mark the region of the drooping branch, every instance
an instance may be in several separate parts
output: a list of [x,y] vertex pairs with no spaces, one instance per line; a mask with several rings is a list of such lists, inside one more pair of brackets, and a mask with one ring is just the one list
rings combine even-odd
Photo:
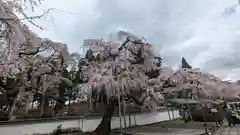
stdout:
[[41,50],[41,47],[37,47],[36,50],[29,52],[22,52],[24,51],[20,52],[19,51],[19,56],[26,55],[35,55],[46,50],[50,48],[50,46],[47,47]]

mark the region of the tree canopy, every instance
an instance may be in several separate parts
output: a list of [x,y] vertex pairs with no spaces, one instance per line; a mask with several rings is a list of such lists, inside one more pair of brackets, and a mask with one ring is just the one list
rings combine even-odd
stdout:
[[[42,109],[40,114],[44,115],[44,106],[48,106],[50,101],[54,101],[54,109],[56,113],[65,105],[66,101],[87,95],[90,98],[102,100],[107,104],[112,99],[116,99],[120,97],[133,102],[138,105],[147,107],[153,109],[167,98],[172,97],[196,98],[219,99],[229,101],[239,100],[239,83],[224,81],[211,74],[203,72],[190,66],[184,58],[182,60],[182,68],[175,71],[170,67],[162,67],[164,61],[158,53],[154,52],[154,45],[150,44],[133,34],[125,31],[120,31],[118,36],[125,39],[122,43],[118,42],[94,39],[92,41],[86,40],[83,45],[86,50],[85,57],[80,57],[80,53],[68,53],[67,45],[39,37],[34,33],[14,14],[13,10],[16,6],[21,9],[19,3],[12,6],[10,5],[14,3],[9,1],[5,2],[1,1],[0,18],[0,23],[1,27],[0,32],[0,39],[1,43],[0,52],[0,91],[1,109],[11,117],[16,107],[23,108],[27,112],[30,101],[39,101]],[[33,2],[33,6],[38,4]]]

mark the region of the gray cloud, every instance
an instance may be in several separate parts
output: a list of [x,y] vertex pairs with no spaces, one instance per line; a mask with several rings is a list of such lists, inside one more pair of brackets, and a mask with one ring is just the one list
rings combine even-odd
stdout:
[[[84,8],[84,12],[82,12],[82,16],[76,16],[71,19],[75,21],[72,26],[65,18],[65,22],[61,23],[64,30],[61,34],[61,37],[67,37],[63,40],[69,44],[69,50],[76,50],[80,45],[83,39],[90,38],[107,37],[111,32],[115,31],[119,28],[123,28],[131,30],[137,35],[144,37],[151,43],[155,45],[157,51],[160,52],[164,59],[165,65],[173,66],[180,61],[183,55],[194,67],[202,68],[205,71],[211,71],[223,77],[229,74],[240,74],[237,70],[232,70],[240,67],[239,66],[238,61],[240,60],[240,56],[238,52],[240,43],[239,39],[240,29],[240,6],[238,6],[236,0],[185,0],[141,0],[141,2],[138,0],[99,0],[93,2],[87,6],[90,9],[85,9],[83,5],[79,8],[74,8],[74,12],[81,12],[82,8]],[[79,0],[79,4],[85,4],[82,3]],[[60,20],[64,20],[63,16]]]

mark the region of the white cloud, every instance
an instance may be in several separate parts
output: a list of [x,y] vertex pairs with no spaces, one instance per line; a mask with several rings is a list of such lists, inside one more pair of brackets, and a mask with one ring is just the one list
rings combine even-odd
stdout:
[[111,32],[120,28],[124,28],[129,29],[140,36],[144,36],[149,42],[154,43],[156,48],[161,52],[166,64],[172,66],[179,62],[181,57],[185,56],[188,61],[195,67],[199,67],[206,71],[211,71],[223,77],[232,74],[240,75],[235,68],[239,68],[238,60],[240,60],[240,56],[238,52],[240,41],[239,37],[240,25],[240,7],[237,3],[237,0],[156,0],[101,0],[74,0],[66,1],[54,0],[48,1],[46,0],[40,8],[45,9],[52,7],[82,14],[78,16],[56,11],[52,12],[56,24],[56,28],[54,28],[51,21],[49,18],[45,21],[38,21],[39,24],[48,28],[49,30],[45,32],[39,32],[42,36],[46,36],[52,39],[68,43],[69,49],[71,51],[76,51],[78,50],[83,39],[88,38],[106,36]]

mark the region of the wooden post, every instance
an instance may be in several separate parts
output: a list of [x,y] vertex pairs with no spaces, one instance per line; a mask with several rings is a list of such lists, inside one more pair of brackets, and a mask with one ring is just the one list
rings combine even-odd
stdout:
[[81,117],[81,128],[83,131],[83,117]]
[[169,118],[169,120],[171,120],[170,111],[169,113],[169,108],[167,107],[168,114]]
[[118,99],[119,111],[120,125],[120,131],[122,134],[122,121],[121,110],[121,106],[120,95],[118,95]]
[[92,109],[92,100],[90,95],[89,98],[89,108]]
[[125,135],[127,132],[127,128],[126,115],[126,111],[125,104],[125,100],[123,98],[123,113],[124,119],[124,123]]
[[135,113],[136,115],[135,111],[133,115],[134,116],[134,120],[135,126],[136,124],[137,126],[136,121]]
[[174,119],[174,113],[172,108],[171,107],[172,117],[173,121]]
[[[32,99],[32,105],[31,108],[33,109],[34,108],[34,100]],[[32,97],[33,98],[33,97]]]
[[79,123],[79,129],[82,130],[81,125],[81,118],[83,117],[80,117],[79,121],[78,125]]
[[129,110],[129,127],[131,127],[131,112]]
[[83,129],[83,116],[81,116],[79,122],[79,127],[82,131]]
[[191,121],[192,123],[193,121],[192,116],[190,110],[188,103],[187,105],[188,113],[190,117]]
[[239,135],[239,128],[237,128],[237,135]]
[[169,120],[171,120],[170,112],[169,111],[168,102],[165,102],[165,107],[167,108]]

